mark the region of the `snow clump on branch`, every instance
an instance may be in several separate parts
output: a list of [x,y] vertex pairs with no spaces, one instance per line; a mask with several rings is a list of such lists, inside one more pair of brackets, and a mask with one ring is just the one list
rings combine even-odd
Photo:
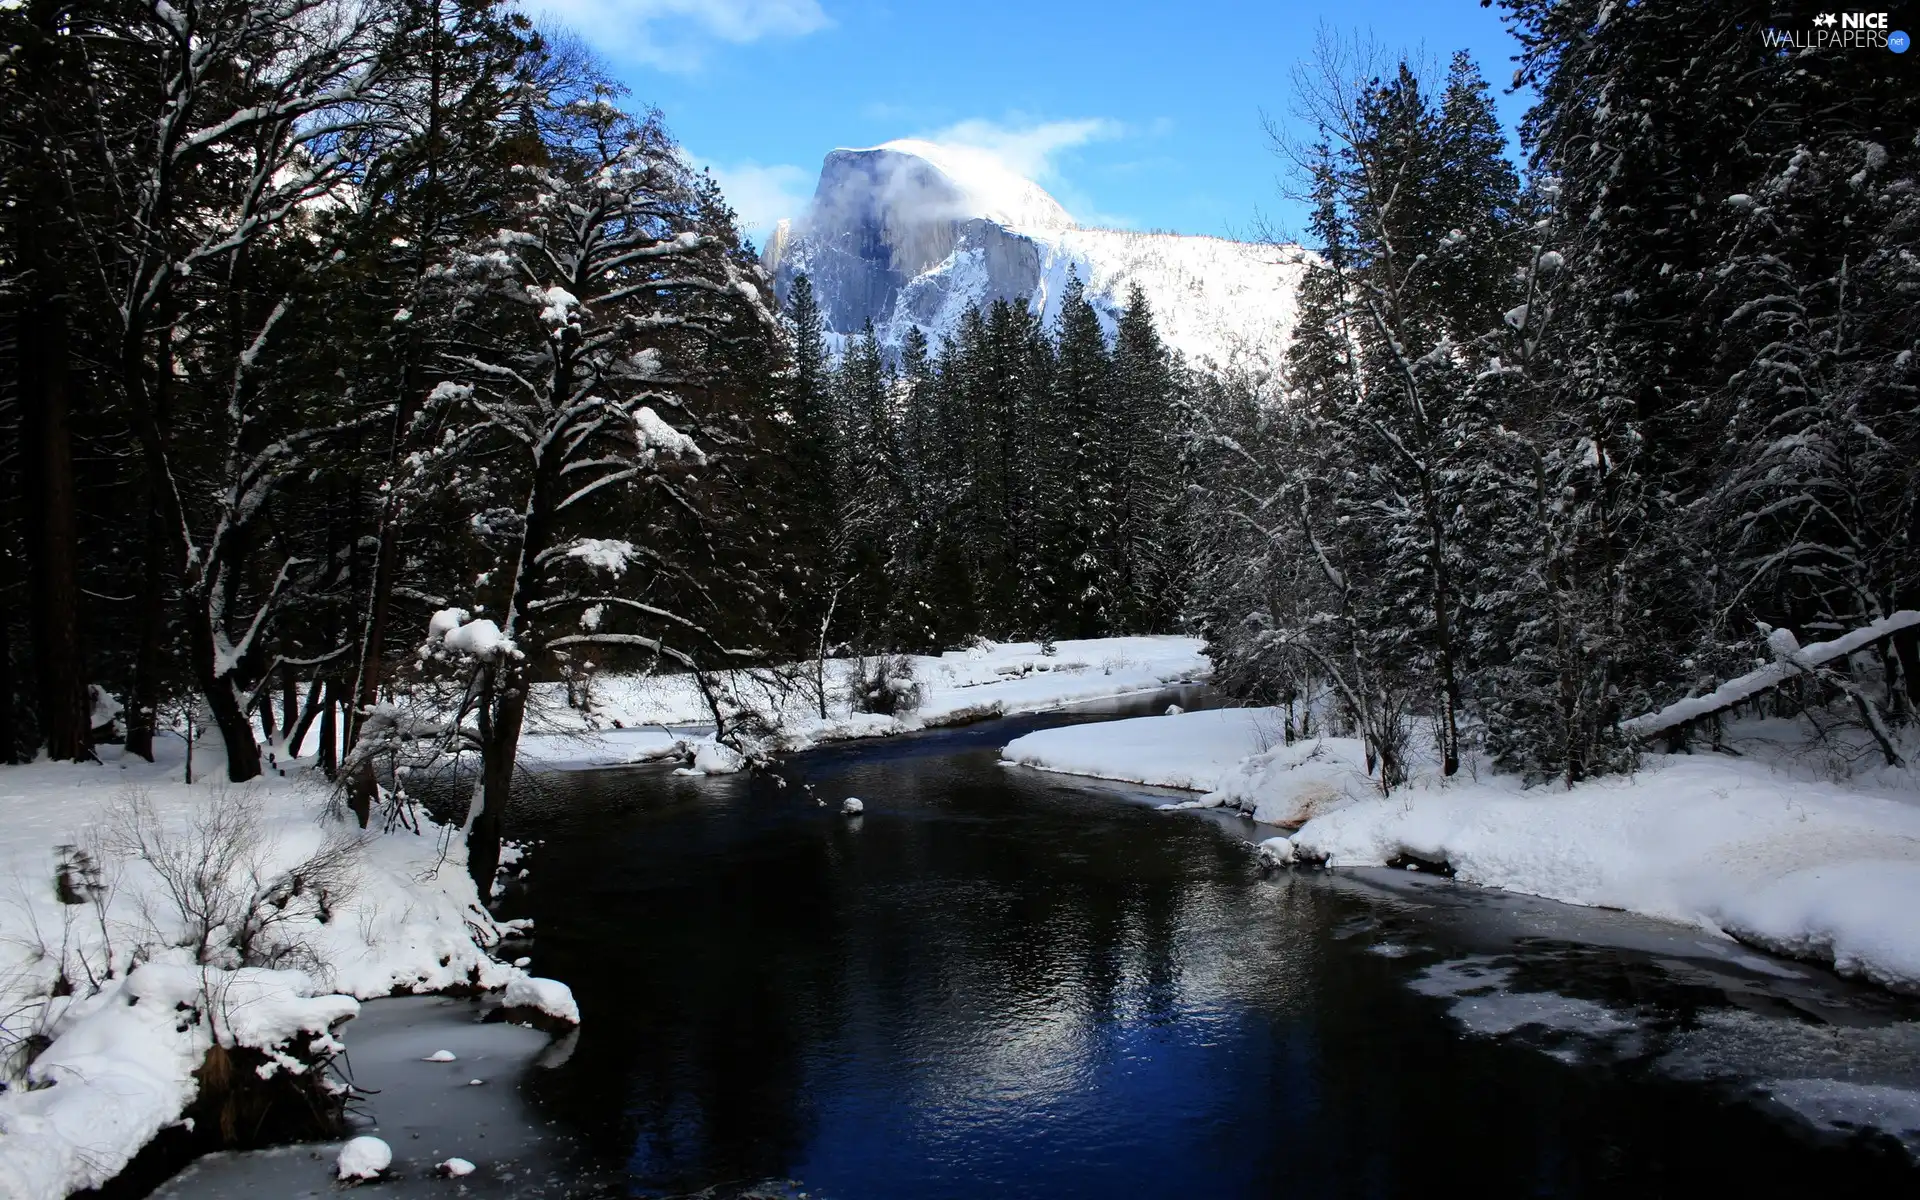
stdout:
[[470,620],[466,609],[448,608],[437,611],[429,621],[427,644],[422,649],[422,657],[429,656],[436,648],[467,655],[482,661],[491,661],[503,657],[517,656],[518,650],[511,638],[491,619]]
[[663,451],[672,457],[686,459],[704,466],[708,459],[692,438],[676,429],[665,421],[649,406],[642,406],[633,415],[643,453],[650,463],[658,451]]

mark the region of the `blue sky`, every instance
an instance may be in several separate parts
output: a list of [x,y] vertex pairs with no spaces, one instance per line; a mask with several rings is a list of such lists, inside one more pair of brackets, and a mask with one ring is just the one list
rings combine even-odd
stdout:
[[1496,90],[1510,129],[1524,108],[1523,98],[1506,95],[1512,45],[1495,14],[1471,0],[1343,0],[1332,2],[1008,0],[932,3],[898,0],[529,0],[595,45],[640,102],[658,105],[689,154],[715,171],[757,243],[774,220],[802,208],[827,150],[916,136],[982,147],[1046,186],[1081,223],[1232,236],[1252,235],[1262,218],[1290,229],[1299,213],[1277,190],[1283,164],[1268,152],[1261,113],[1288,120],[1293,65],[1310,52],[1318,26],[1370,35],[1386,46],[1423,51],[1441,62],[1458,47],[1473,51]]

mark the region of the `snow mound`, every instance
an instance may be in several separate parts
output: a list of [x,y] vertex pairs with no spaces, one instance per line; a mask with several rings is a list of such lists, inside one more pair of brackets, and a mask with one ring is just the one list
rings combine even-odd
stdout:
[[1295,857],[1293,845],[1287,837],[1277,836],[1258,843],[1256,850],[1256,856],[1261,866],[1268,869],[1276,868],[1293,862]]
[[438,1164],[438,1170],[449,1177],[458,1178],[472,1174],[476,1168],[472,1162],[463,1158],[453,1157]]
[[337,1176],[340,1180],[361,1181],[375,1179],[391,1166],[393,1156],[390,1146],[382,1139],[372,1136],[360,1136],[350,1140],[341,1148],[336,1162]]
[[507,984],[502,999],[503,1005],[510,1008],[531,1008],[568,1023],[579,1024],[580,1016],[576,1001],[567,985],[556,980],[520,975]]
[[438,1063],[450,1063],[456,1061],[456,1056],[450,1051],[441,1049],[426,1057],[423,1061]]
[[1261,751],[1272,737],[1271,709],[1217,709],[1079,725],[1034,732],[1013,740],[1000,752],[1004,761],[1048,771],[1203,792],[1213,791],[1226,768],[1245,756]]
[[1249,756],[1222,772],[1216,785],[1202,803],[1233,808],[1261,823],[1293,826],[1352,801],[1378,794],[1366,772],[1363,743],[1351,738],[1316,738],[1303,740]]
[[745,768],[747,762],[741,754],[726,744],[711,740],[706,740],[696,744],[692,770],[701,774],[714,775],[737,773]]

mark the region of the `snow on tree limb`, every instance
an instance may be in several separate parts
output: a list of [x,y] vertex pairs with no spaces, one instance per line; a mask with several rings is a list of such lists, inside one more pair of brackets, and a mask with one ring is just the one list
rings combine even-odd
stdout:
[[1723,684],[1707,695],[1687,698],[1659,710],[1623,722],[1621,728],[1631,738],[1644,739],[1726,709],[1836,659],[1840,659],[1899,631],[1920,626],[1920,611],[1901,610],[1836,639],[1790,649],[1784,644],[1775,643],[1776,660]]

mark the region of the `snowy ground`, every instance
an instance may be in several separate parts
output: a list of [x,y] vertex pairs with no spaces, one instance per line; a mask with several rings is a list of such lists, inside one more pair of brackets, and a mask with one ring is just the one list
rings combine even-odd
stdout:
[[[362,837],[348,825],[325,819],[326,793],[304,773],[234,785],[184,784],[182,743],[166,738],[159,765],[111,757],[103,763],[0,766],[0,1027],[10,1062],[28,1036],[51,1043],[0,1095],[0,1195],[16,1200],[58,1197],[111,1179],[160,1129],[179,1120],[198,1087],[192,1075],[213,1042],[261,1049],[296,1073],[366,998],[473,983],[493,989],[518,983],[524,973],[489,956],[500,930],[478,903],[457,832],[435,827]],[[210,954],[220,965],[198,966],[185,907],[212,911],[213,943],[224,942],[250,911],[261,925],[253,957],[282,969],[243,965],[230,954]],[[55,872],[66,845],[90,849],[98,874],[68,871],[67,903],[62,903]],[[152,857],[130,853],[117,834],[142,810]],[[172,858],[194,899],[176,903],[152,861]],[[297,893],[281,886],[322,852],[331,865]]]
[[1204,791],[1192,806],[1232,806],[1264,822],[1300,826],[1290,839],[1294,854],[1336,866],[1382,865],[1403,857],[1447,863],[1463,881],[1579,904],[1613,907],[1696,926],[1902,990],[1920,989],[1920,786],[1909,772],[1885,770],[1843,783],[1808,761],[1781,753],[1791,731],[1757,725],[1747,755],[1649,755],[1639,773],[1562,788],[1523,789],[1511,778],[1422,775],[1387,798],[1366,777],[1357,742],[1331,738],[1266,749],[1278,719],[1266,709],[1239,713],[1195,713],[1049,730],[1015,740],[1002,753],[1013,764]]
[[[820,717],[816,697],[802,689],[780,694],[744,675],[737,679],[732,694],[764,717],[778,730],[779,750],[798,751],[822,742],[892,735],[991,717],[1036,712],[1072,703],[1156,689],[1168,683],[1203,678],[1208,668],[1199,638],[1153,636],[1059,641],[1050,655],[1034,643],[1003,643],[935,656],[911,656],[922,702],[913,713],[896,717],[850,711],[847,681],[855,666],[845,659],[828,662],[828,717]],[[587,711],[566,706],[563,685],[541,685],[521,754],[531,764],[545,767],[614,765],[674,756],[711,731],[711,716],[691,679],[683,675],[609,676],[593,679]],[[724,752],[695,768],[724,770]]]

